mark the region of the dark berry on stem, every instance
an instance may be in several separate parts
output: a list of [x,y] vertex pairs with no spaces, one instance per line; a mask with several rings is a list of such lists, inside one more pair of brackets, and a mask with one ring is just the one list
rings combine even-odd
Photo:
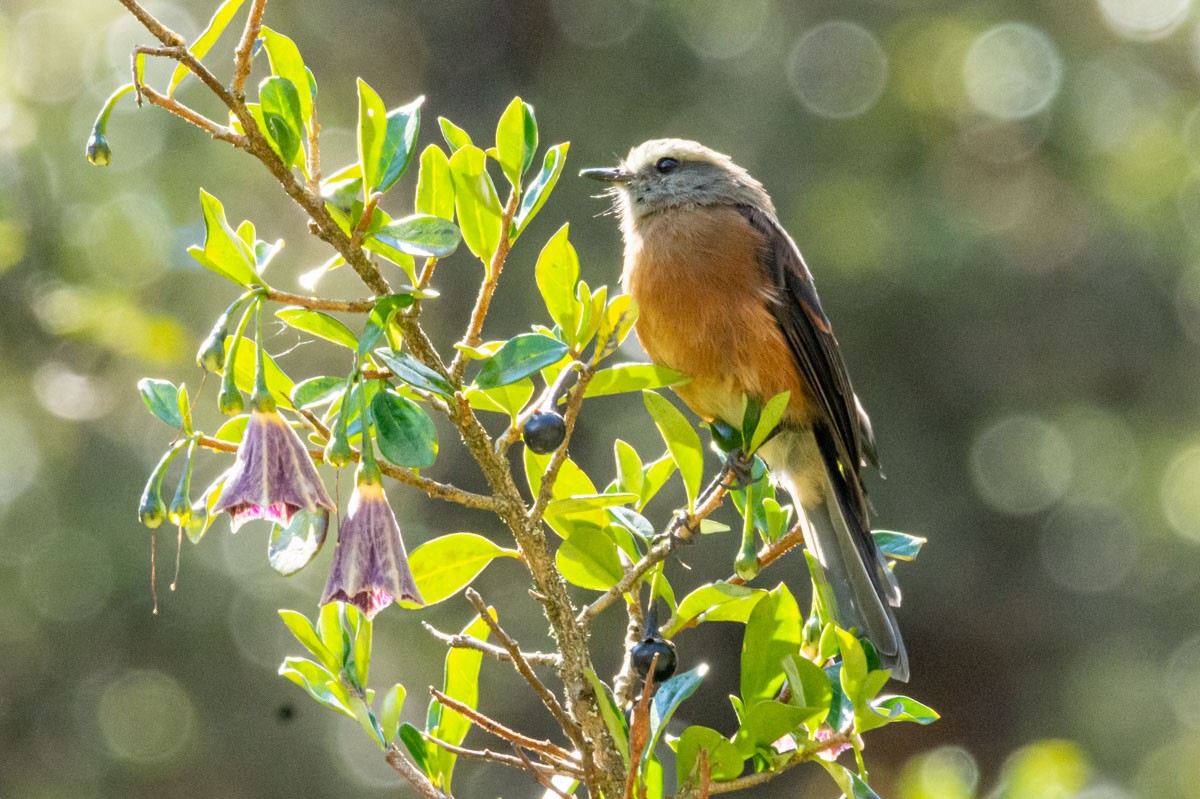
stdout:
[[529,449],[538,454],[548,454],[556,450],[564,441],[566,434],[566,425],[562,416],[554,412],[538,412],[531,415],[525,424],[523,431],[523,441]]

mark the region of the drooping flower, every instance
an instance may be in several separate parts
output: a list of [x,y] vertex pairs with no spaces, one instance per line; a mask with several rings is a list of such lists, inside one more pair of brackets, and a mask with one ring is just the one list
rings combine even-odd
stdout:
[[330,573],[321,601],[322,605],[335,601],[353,604],[369,619],[393,602],[405,600],[424,605],[410,569],[397,520],[388,502],[377,473],[370,466],[360,467],[357,484],[345,516],[340,525]]
[[296,512],[302,509],[312,512],[322,509],[333,511],[337,507],[326,490],[300,437],[277,411],[255,408],[251,413],[235,462],[227,474],[219,500],[212,513],[230,512],[232,529],[236,532],[245,522],[255,519],[266,519],[287,526]]

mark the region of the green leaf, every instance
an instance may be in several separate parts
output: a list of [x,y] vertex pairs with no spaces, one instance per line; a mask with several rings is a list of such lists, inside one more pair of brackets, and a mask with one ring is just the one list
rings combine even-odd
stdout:
[[475,380],[475,386],[485,389],[506,385],[515,382],[557,362],[568,354],[568,346],[562,342],[543,334],[531,333],[517,336],[505,343],[497,353],[483,365]]
[[904,696],[891,696],[878,700],[873,707],[890,721],[904,721],[927,725],[939,719],[940,715],[930,707],[914,699]]
[[678,467],[687,492],[689,512],[694,509],[703,475],[703,451],[699,436],[684,416],[668,399],[646,389],[643,393],[644,402],[666,444],[672,459]]
[[322,642],[311,622],[302,614],[295,611],[282,609],[277,611],[287,627],[302,646],[320,661],[327,670],[333,674],[339,673],[343,665],[339,656]]
[[873,530],[872,534],[876,544],[884,556],[895,560],[910,561],[915,559],[928,539],[903,533],[883,530]]
[[616,545],[612,538],[598,528],[588,525],[579,525],[572,530],[568,538],[560,545],[555,558],[557,567],[567,581],[582,588],[601,591],[609,589],[621,579],[623,573]]
[[410,294],[398,293],[377,298],[374,308],[369,315],[363,332],[358,341],[357,353],[360,358],[373,349],[386,329],[393,315],[398,311],[411,305],[414,299]]
[[343,603],[331,602],[321,607],[316,626],[322,642],[339,656],[339,672],[343,666],[347,656],[342,621]]
[[[215,12],[204,30],[187,51],[199,61],[202,61],[223,32],[242,4],[243,0],[226,0]],[[184,64],[180,62],[173,71],[167,90],[167,95],[172,97],[174,91],[192,71]]]
[[698,688],[708,670],[708,666],[703,664],[689,671],[675,676],[660,685],[657,689],[652,700],[649,715],[649,736],[643,758],[648,758],[652,752],[671,717],[680,704],[694,693]]
[[814,708],[823,710],[805,722],[813,733],[826,718],[832,701],[832,685],[825,671],[808,659],[798,654],[792,654],[784,658],[782,665],[791,691],[790,703],[799,707]]
[[759,601],[768,594],[765,590],[727,583],[722,581],[699,587],[681,600],[674,618],[663,628],[663,635],[669,638],[681,630],[704,621],[728,621],[745,622]]
[[625,363],[602,369],[596,371],[586,387],[585,397],[596,397],[678,385],[686,382],[690,379],[682,373],[668,368],[647,363]]
[[248,286],[266,284],[254,269],[255,259],[253,251],[235,233],[226,219],[223,206],[218,199],[201,189],[201,204],[206,227],[206,235],[203,248],[192,246],[188,251],[194,258],[207,268],[239,285]]
[[447,144],[450,148],[452,154],[465,147],[473,146],[471,138],[467,132],[453,123],[448,119],[444,117],[439,117],[438,122],[444,138]]
[[421,389],[448,399],[454,397],[454,390],[450,383],[435,371],[409,356],[389,349],[379,349],[374,353],[391,371],[396,378],[416,388]]
[[397,737],[400,724],[400,718],[406,696],[406,688],[401,684],[397,683],[392,686],[383,697],[380,716],[380,723],[386,743],[391,744]]
[[[603,312],[596,336],[597,343],[592,362],[597,363],[615,351],[632,330],[638,315],[638,306],[629,294],[621,294],[609,301]],[[641,386],[647,388],[653,386]]]
[[568,238],[569,224],[564,224],[549,240],[540,253],[535,270],[536,282],[550,316],[559,326],[567,337],[571,338],[578,327],[582,314],[581,304],[576,298],[576,286],[579,280],[580,268],[577,253]]
[[640,495],[640,500],[637,508],[639,512],[643,510],[648,502],[654,497],[676,470],[675,462],[669,454],[644,467],[644,474],[643,485]]
[[463,239],[472,253],[490,268],[490,261],[498,246],[501,236],[500,226],[503,210],[494,185],[486,169],[486,157],[483,151],[472,145],[466,145],[456,151],[450,159],[449,163],[454,185],[456,210]]
[[428,776],[433,777],[436,773],[434,766],[436,761],[438,749],[426,743],[425,737],[416,727],[408,723],[401,723],[398,732],[398,737],[418,767]]
[[405,254],[421,257],[443,257],[451,254],[456,250],[461,239],[461,235],[456,225],[452,222],[439,217],[425,214],[416,214],[372,229],[369,236]]
[[[451,648],[446,657],[445,666],[444,693],[473,709],[478,706],[478,678],[482,655],[479,651],[462,648]],[[453,745],[461,744],[471,725],[470,721],[451,708],[441,708],[434,736]],[[445,788],[449,792],[452,773],[456,757],[440,748],[436,754]],[[490,629],[482,618],[477,617],[462,630],[462,634],[481,640],[487,640]]]
[[505,175],[514,189],[519,189],[522,178],[532,162],[538,143],[538,130],[532,107],[517,96],[510,104],[500,118],[496,133],[496,148],[498,155],[498,160]]
[[752,454],[763,444],[778,425],[786,410],[790,397],[790,392],[784,392],[772,397],[763,408],[760,415],[750,442],[750,449],[748,454]]
[[547,507],[546,516],[559,516],[605,509],[623,505],[636,501],[639,497],[636,493],[604,493],[578,494],[551,501]]
[[510,238],[515,241],[545,203],[558,180],[565,165],[569,143],[563,143],[550,148],[546,154],[542,168],[539,173],[526,189],[513,220]]
[[455,205],[455,194],[453,180],[450,169],[449,159],[439,146],[431,144],[422,152],[415,201],[415,209],[417,213],[429,214],[450,221],[454,219]]
[[769,751],[773,742],[802,726],[815,712],[810,708],[802,708],[772,700],[766,700],[755,703],[747,708],[734,739],[734,744],[742,755],[749,757],[759,751]]
[[476,387],[469,388],[466,393],[466,397],[472,408],[482,410],[507,414],[514,422],[519,413],[533,395],[534,388],[531,380],[527,378],[511,384],[491,389],[483,390]]
[[385,137],[380,154],[378,191],[385,192],[393,186],[406,170],[415,151],[415,146],[420,124],[420,108],[426,98],[422,96],[409,104],[393,110],[386,115]]
[[325,540],[329,521],[329,512],[324,509],[309,511],[302,508],[296,512],[288,525],[274,524],[268,545],[268,559],[272,568],[281,575],[288,576],[297,572],[309,563],[319,552]]
[[[230,359],[229,354],[235,337],[231,336],[226,339],[225,347],[226,355],[226,370],[233,368],[235,384],[243,393],[252,394],[254,390],[256,361],[255,346],[253,339],[242,336],[234,358]],[[295,384],[288,375],[281,370],[270,355],[264,349],[265,363],[265,372],[267,387],[278,404],[285,409],[293,409],[290,396]]]
[[334,676],[322,666],[306,659],[289,657],[285,659],[279,670],[280,675],[302,687],[315,699],[320,703],[351,718],[356,718],[350,707],[350,697]]
[[857,774],[836,762],[817,760],[832,777],[847,799],[881,799]]
[[285,165],[289,167],[296,163],[297,156],[300,151],[304,125],[301,113],[300,94],[294,84],[286,78],[270,77],[260,83],[259,96],[265,132],[270,143]]
[[382,157],[387,136],[388,123],[386,109],[381,97],[360,77],[357,81],[358,93],[358,114],[357,137],[359,166],[364,183],[365,194],[369,196],[379,190],[383,175]]
[[[351,614],[354,620],[353,655],[354,676],[359,687],[365,689],[368,683],[368,677],[373,639],[373,622],[365,617],[354,605],[347,604],[346,609],[347,615]],[[380,734],[381,742],[384,737]]]
[[614,448],[617,472],[617,490],[637,493],[640,501],[645,479],[643,472],[643,465],[639,455],[631,445],[620,439],[615,439]]
[[149,412],[157,418],[173,428],[182,428],[183,420],[179,407],[179,401],[180,389],[170,382],[165,380],[148,378],[143,378],[137,384],[142,401]]
[[627,767],[630,759],[629,732],[626,720],[610,690],[591,669],[585,669],[584,674],[595,692],[602,717],[609,732],[617,746]]
[[409,564],[419,591],[427,606],[443,601],[467,587],[491,561],[498,557],[520,558],[516,550],[502,548],[487,538],[476,534],[463,532],[445,535],[422,544],[409,557]]
[[295,306],[290,306],[276,311],[275,315],[290,326],[331,342],[348,348],[353,351],[357,349],[358,340],[345,324],[326,313]]
[[307,379],[294,385],[289,395],[292,405],[297,408],[310,409],[333,401],[343,390],[346,382],[344,378],[333,376],[320,376]]
[[740,694],[743,701],[748,707],[761,700],[773,698],[783,683],[784,675],[782,664],[785,657],[798,651],[802,640],[802,617],[795,599],[786,586],[781,583],[765,597],[760,599],[749,616],[744,635],[741,654]]
[[431,418],[419,405],[389,389],[378,392],[371,403],[371,413],[374,423],[376,438],[381,455],[389,461],[400,466],[415,468],[426,468],[435,462],[438,449],[437,430]]
[[263,27],[261,32],[265,51],[268,57],[272,74],[290,81],[298,92],[300,118],[303,128],[309,128],[313,114],[313,99],[316,93],[316,86],[311,73],[306,67],[297,46],[290,38],[267,27]]
[[699,785],[699,757],[701,750],[706,752],[710,770],[711,779],[715,782],[732,780],[741,775],[744,764],[744,758],[735,745],[717,730],[701,726],[692,726],[685,729],[679,738],[676,751],[677,783],[682,786],[690,781],[694,785]]

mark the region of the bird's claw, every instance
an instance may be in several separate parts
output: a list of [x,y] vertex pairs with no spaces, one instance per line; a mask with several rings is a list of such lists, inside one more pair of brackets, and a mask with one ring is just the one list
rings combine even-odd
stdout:
[[728,490],[739,490],[755,482],[753,473],[754,469],[754,457],[746,455],[742,450],[738,449],[728,453],[725,463],[725,469],[731,480],[721,484]]

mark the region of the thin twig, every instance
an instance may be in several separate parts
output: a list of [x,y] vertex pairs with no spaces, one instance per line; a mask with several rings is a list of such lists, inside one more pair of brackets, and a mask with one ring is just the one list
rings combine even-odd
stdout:
[[362,213],[358,221],[351,234],[351,248],[355,250],[361,250],[364,237],[372,221],[377,204],[382,198],[382,192],[375,192],[368,197],[364,205]]
[[711,765],[709,761],[707,750],[701,749],[699,761],[700,769],[700,794],[699,799],[708,799],[711,789]]
[[642,640],[644,627],[644,618],[638,596],[634,595],[626,603],[628,619],[624,644],[624,653],[621,668],[613,683],[614,694],[619,705],[623,707],[632,701],[636,680],[632,663],[632,649]]
[[396,744],[392,744],[387,751],[385,759],[388,764],[411,784],[426,799],[451,799],[451,797],[434,786],[427,777]]
[[[496,512],[501,505],[495,498],[466,491],[459,488],[423,477],[408,469],[396,466],[381,460],[378,465],[384,474],[402,483],[420,489],[430,497],[450,501],[468,507]],[[198,445],[211,450],[237,454],[239,447],[237,443],[222,440],[207,436],[201,436],[197,441]],[[323,462],[324,452],[316,449],[307,449],[309,455],[315,462]],[[358,451],[352,451],[351,456],[356,462],[361,457]]]
[[[448,634],[436,629],[427,622],[421,622],[425,629],[449,647],[475,650],[491,656],[502,662],[513,662],[511,654],[503,648],[465,634]],[[531,664],[556,667],[561,663],[561,657],[556,653],[533,652],[521,651],[522,657]]]
[[572,799],[567,794],[557,788],[553,783],[553,778],[543,774],[529,758],[524,753],[520,747],[513,745],[512,747],[514,752],[520,759],[526,768],[533,776],[538,783],[561,799]]
[[157,38],[165,45],[169,47],[186,47],[186,40],[180,35],[169,29],[136,2],[132,0],[120,0],[125,7]]
[[[519,194],[514,190],[510,195],[500,221],[501,233],[497,248],[491,258],[487,268],[487,274],[481,287],[465,334],[461,343],[473,347],[481,342],[480,335],[490,304],[511,245],[509,236],[512,220],[519,207]],[[449,370],[455,383],[459,382],[466,367],[467,359],[465,353],[460,348]]]
[[139,83],[139,91],[151,104],[162,108],[210,134],[215,139],[227,142],[237,147],[245,148],[248,142],[247,138],[228,127],[220,124],[202,115],[169,96],[161,94],[147,85]]
[[554,764],[533,763],[526,758],[523,761],[517,757],[496,752],[489,749],[476,750],[452,744],[431,735],[425,734],[425,739],[437,746],[453,754],[468,758],[494,762],[535,773],[564,774],[573,777],[581,776],[581,771],[577,768]]
[[[758,569],[763,569],[797,546],[805,543],[803,527],[805,520],[800,520],[783,536],[771,544],[764,547],[757,555]],[[725,581],[731,584],[742,585],[746,581],[736,575],[732,575]]]
[[298,306],[313,310],[353,313],[368,313],[374,308],[376,301],[372,299],[352,300],[343,300],[319,298],[295,294],[274,289],[267,289],[264,297],[269,300]]
[[518,745],[552,759],[580,766],[575,756],[566,750],[547,740],[534,739],[513,730],[437,689],[431,688],[432,695],[445,707],[458,713],[474,723],[482,729],[510,743]]
[[482,597],[472,588],[467,588],[465,594],[468,600],[472,603],[492,632],[509,654],[515,668],[538,695],[545,706],[577,748],[581,748],[581,731],[575,721],[569,717],[555,696],[536,675],[529,663],[525,660],[517,642],[504,631]]
[[687,540],[696,529],[701,521],[709,516],[721,505],[728,490],[726,479],[732,474],[727,468],[703,491],[693,512],[675,517],[659,543],[655,545],[635,564],[626,570],[620,581],[579,613],[576,620],[578,624],[584,625],[614,602],[619,596],[627,592],[655,565],[668,557],[681,541]]
[[537,498],[528,515],[530,522],[535,525],[540,524],[546,509],[553,496],[553,488],[563,464],[567,458],[569,445],[581,408],[586,389],[595,371],[590,366],[580,364],[578,380],[570,390],[567,406],[563,415],[565,430],[564,440],[552,455],[544,474]]
[[251,58],[255,41],[258,37],[261,29],[266,0],[254,0],[252,4],[242,36],[235,50],[235,70],[232,85],[233,94],[239,98],[244,97],[244,87],[251,69]]
[[624,799],[634,799],[634,791],[637,780],[641,759],[649,739],[649,708],[650,700],[654,692],[653,679],[659,654],[655,652],[645,678],[639,701],[634,710],[630,727],[630,760],[625,784]]
[[851,739],[843,734],[838,734],[825,741],[821,741],[797,750],[789,760],[773,769],[727,781],[712,783],[709,789],[709,795],[726,793],[742,790],[762,784],[776,777],[783,772],[803,763],[811,761],[823,752],[851,743]]
[[309,193],[318,194],[320,190],[321,170],[319,147],[319,135],[321,127],[317,120],[316,97],[313,96],[313,112],[310,120],[307,134],[308,146],[306,169],[308,175],[306,186]]

